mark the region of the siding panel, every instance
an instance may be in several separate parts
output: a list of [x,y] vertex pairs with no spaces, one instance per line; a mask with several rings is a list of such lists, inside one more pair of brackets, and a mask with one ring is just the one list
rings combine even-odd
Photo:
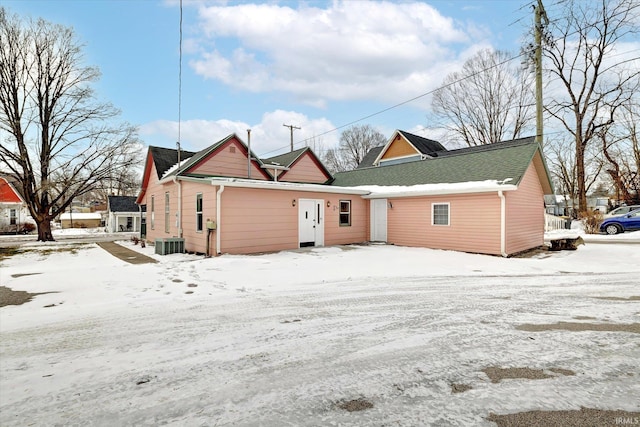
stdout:
[[544,196],[536,168],[532,162],[527,170],[518,188],[518,190],[506,193],[507,207],[507,253],[512,254],[540,246],[544,245]]
[[[388,210],[388,242],[399,245],[414,246],[479,253],[500,254],[500,200],[496,192],[483,194],[421,197],[397,199],[389,199],[393,207]],[[432,203],[450,203],[450,226],[431,225],[431,211]]]
[[281,178],[278,178],[279,181],[309,183],[324,183],[329,179],[313,160],[308,152],[305,152],[292,166],[290,170],[283,173]]
[[[233,139],[220,147],[207,158],[189,171],[190,173],[216,176],[239,177],[247,178],[247,157],[245,149],[241,144]],[[255,162],[252,162],[252,174],[250,178],[260,180],[267,180],[262,169],[257,166]]]

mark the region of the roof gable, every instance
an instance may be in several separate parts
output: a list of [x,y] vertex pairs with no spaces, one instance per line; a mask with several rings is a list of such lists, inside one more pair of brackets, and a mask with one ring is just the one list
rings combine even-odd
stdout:
[[493,180],[498,181],[510,180],[509,184],[518,185],[532,161],[537,165],[538,176],[545,192],[552,192],[551,181],[538,145],[533,137],[488,145],[441,152],[436,157],[425,160],[386,166],[357,169],[353,171],[337,173],[332,185],[346,186],[378,185],[383,186],[400,185],[407,186],[425,184],[456,183]]
[[[150,180],[152,170],[155,168],[158,180],[160,180],[168,170],[178,163],[178,150],[161,147],[149,146],[148,152],[145,162],[145,167],[142,178],[142,183],[140,192],[135,203],[139,203],[142,201]],[[195,153],[190,151],[180,150],[180,159],[182,160],[193,156]]]
[[[178,163],[178,150],[159,147],[149,147],[149,152],[152,157],[157,173],[159,179],[161,179],[165,172]],[[192,157],[197,153],[184,150],[180,150],[181,161]]]
[[305,147],[304,149],[295,151],[300,151],[294,160],[287,164],[288,169],[283,171],[278,177],[278,180],[287,181],[322,183],[332,179],[332,175],[309,147]]
[[[225,176],[241,178],[247,178],[247,161],[250,156],[251,159],[251,173],[259,174],[256,179],[271,180],[272,178],[268,171],[262,170],[262,162],[253,152],[249,153],[248,146],[235,134],[231,134],[212,145],[197,153],[178,169],[168,175],[188,175]],[[216,167],[208,163],[216,156],[221,155],[228,147],[237,156],[232,158],[227,156],[223,162],[228,166],[223,170],[218,171]],[[243,159],[241,168],[239,165],[239,160],[236,153],[236,149],[239,149]]]
[[415,157],[415,160],[420,160],[426,157],[434,157],[438,151],[447,151],[439,142],[406,132],[397,129],[372,163],[374,166],[378,166],[382,160],[386,161],[394,159],[406,159]]
[[11,203],[24,203],[24,198],[17,184],[11,177],[5,176],[0,176],[0,202]]

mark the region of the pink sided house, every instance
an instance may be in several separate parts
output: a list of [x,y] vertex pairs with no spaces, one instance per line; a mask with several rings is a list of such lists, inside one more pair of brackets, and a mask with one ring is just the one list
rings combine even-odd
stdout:
[[185,251],[210,254],[227,253],[240,254],[282,250],[310,246],[320,246],[364,242],[368,240],[368,201],[360,197],[368,191],[335,187],[326,184],[332,177],[311,150],[307,148],[263,161],[257,158],[236,135],[231,135],[199,153],[182,152],[179,166],[176,151],[151,146],[148,153],[142,187],[136,203],[146,207],[146,237],[157,244],[163,244],[162,239],[183,239]]
[[508,256],[543,244],[544,222],[544,195],[553,192],[540,147],[530,138],[449,151],[437,142],[397,130],[385,146],[373,148],[356,170],[331,175],[311,150],[307,148],[267,159],[258,159],[235,134],[197,153],[182,151],[179,163],[177,150],[149,147],[142,188],[137,201],[147,212],[146,237],[161,246],[160,253],[165,253],[167,242],[178,242],[178,250],[209,254],[266,252],[304,247],[378,241],[401,245],[415,246]]

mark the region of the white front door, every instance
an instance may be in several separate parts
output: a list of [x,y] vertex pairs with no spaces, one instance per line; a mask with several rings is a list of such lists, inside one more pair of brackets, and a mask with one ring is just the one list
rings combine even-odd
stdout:
[[323,246],[324,242],[324,212],[323,208],[324,204],[324,200],[304,199],[299,199],[299,247],[312,246]]
[[371,235],[370,237],[371,241],[386,242],[387,240],[387,199],[370,199],[370,225]]

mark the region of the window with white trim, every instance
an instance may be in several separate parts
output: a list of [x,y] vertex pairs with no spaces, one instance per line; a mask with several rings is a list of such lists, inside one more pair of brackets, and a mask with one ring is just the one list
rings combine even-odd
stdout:
[[170,193],[166,191],[165,196],[165,232],[168,233],[170,232]]
[[155,226],[155,196],[152,195],[151,198],[151,206],[150,225],[151,229],[153,230]]
[[196,196],[196,231],[200,233],[203,229],[203,197],[202,193],[197,193]]
[[431,217],[432,221],[431,220],[431,225],[437,225],[450,226],[450,203],[432,203]]
[[339,226],[351,226],[351,200],[340,200],[339,203],[340,210],[339,215]]
[[9,210],[10,214],[10,225],[16,225],[17,223],[17,210],[15,209],[11,209]]

